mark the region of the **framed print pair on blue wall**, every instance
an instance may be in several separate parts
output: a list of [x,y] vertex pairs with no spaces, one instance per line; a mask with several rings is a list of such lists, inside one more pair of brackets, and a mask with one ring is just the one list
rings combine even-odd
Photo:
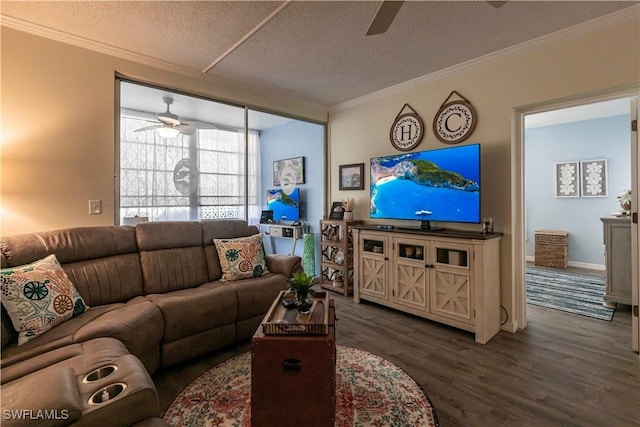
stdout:
[[598,160],[560,162],[555,164],[555,193],[556,197],[561,198],[591,197],[607,197],[607,163],[606,159],[596,159]]

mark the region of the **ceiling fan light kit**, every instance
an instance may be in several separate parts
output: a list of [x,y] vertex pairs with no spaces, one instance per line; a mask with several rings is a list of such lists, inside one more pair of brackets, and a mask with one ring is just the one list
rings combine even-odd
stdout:
[[164,138],[173,138],[177,137],[180,132],[179,129],[169,126],[163,126],[161,127],[157,127],[155,131],[159,134],[158,135]]

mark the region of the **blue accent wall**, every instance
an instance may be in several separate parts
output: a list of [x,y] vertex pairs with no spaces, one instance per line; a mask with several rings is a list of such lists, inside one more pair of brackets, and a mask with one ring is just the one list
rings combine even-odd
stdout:
[[[526,256],[534,257],[534,231],[541,229],[563,230],[569,232],[568,262],[591,264],[595,266],[604,266],[604,249],[601,217],[606,216],[621,210],[615,196],[623,190],[631,187],[631,172],[630,119],[629,114],[577,122],[527,129],[525,131],[525,180]],[[555,164],[560,162],[592,160],[607,159],[608,196],[601,197],[555,198]]]
[[[262,206],[266,209],[266,190],[276,188],[273,183],[273,161],[297,157],[305,157],[305,183],[297,186],[300,190],[301,208],[301,221],[307,231],[315,234],[316,246],[315,252],[316,258],[316,275],[319,275],[319,223],[323,216],[324,190],[324,154],[325,126],[301,121],[293,121],[286,124],[277,126],[261,131],[260,138],[262,189]],[[274,252],[284,254],[291,253],[291,239],[273,238]],[[295,254],[303,256],[303,241],[298,239]],[[272,252],[268,237],[265,242],[266,252]]]

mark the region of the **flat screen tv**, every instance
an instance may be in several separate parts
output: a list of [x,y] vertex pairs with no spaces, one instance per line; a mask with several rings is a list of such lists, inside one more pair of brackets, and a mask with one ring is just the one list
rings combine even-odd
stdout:
[[295,188],[289,195],[281,189],[275,189],[267,190],[267,209],[273,211],[273,219],[276,221],[300,221],[300,195],[299,188]]
[[416,220],[422,221],[421,228],[430,228],[430,221],[468,223],[481,223],[480,206],[480,144],[474,144],[447,148],[371,158],[370,171],[371,182],[370,191],[370,218],[377,219]]

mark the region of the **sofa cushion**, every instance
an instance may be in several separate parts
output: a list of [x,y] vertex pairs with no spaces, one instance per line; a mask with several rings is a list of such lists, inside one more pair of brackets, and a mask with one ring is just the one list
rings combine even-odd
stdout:
[[[143,297],[139,297],[113,310],[109,311],[80,327],[74,334],[74,342],[83,342],[100,337],[113,337],[122,342],[131,353],[141,358],[150,350],[158,348],[162,339],[164,328],[164,321],[162,313],[156,304]],[[151,371],[153,367],[146,367]]]
[[2,352],[2,367],[9,365],[60,347],[74,343],[74,334],[85,325],[93,321],[108,312],[124,306],[124,304],[120,303],[92,307],[87,311],[76,317],[72,318],[41,335],[26,343],[18,346],[14,344],[7,346]]
[[218,256],[223,274],[222,280],[232,281],[258,277],[268,273],[263,245],[262,234],[252,236],[243,238],[231,239],[214,239],[214,243],[218,252]]
[[[238,307],[237,320],[240,321],[257,316],[264,316],[269,309],[279,292],[287,289],[289,284],[284,275],[269,273],[259,278],[253,278],[240,281],[224,282],[224,286],[232,289],[236,292],[238,301]],[[203,288],[214,287],[218,282],[213,282],[202,285]]]
[[143,295],[143,281],[139,253],[123,254],[69,263],[62,266],[80,294],[89,306],[126,302],[135,297]]
[[87,307],[84,301],[54,255],[50,255],[42,259],[23,266],[4,269],[0,270],[0,288],[3,296],[2,303],[5,307],[14,327],[19,332],[18,345],[23,344],[59,324],[86,311]]
[[97,227],[80,227],[3,237],[0,243],[2,267],[13,267],[29,263],[54,253],[67,274],[86,303],[90,306],[123,302],[143,294],[142,277],[138,253],[135,228],[130,226],[101,226]]
[[81,227],[3,237],[0,246],[3,256],[3,262],[7,262],[2,267],[23,265],[45,257],[51,254],[55,254],[61,264],[121,254],[137,252],[137,248],[134,228],[129,226],[102,226],[98,227]]
[[124,344],[113,338],[98,338],[86,342],[68,345],[57,348],[8,366],[2,366],[1,378],[2,384],[16,380],[34,372],[53,366],[68,367],[72,368],[77,375],[85,374],[96,368],[104,365],[113,360],[129,353]]
[[197,286],[207,281],[208,276],[207,265],[202,240],[202,230],[199,222],[149,222],[136,225],[137,238],[140,251],[140,259],[144,282],[144,294],[164,293]]
[[79,394],[73,369],[66,367],[60,367],[37,371],[19,380],[4,384],[1,389],[1,395],[3,415],[2,426],[14,426],[35,425],[45,427],[66,426],[80,418],[83,406]]
[[159,307],[164,317],[164,333],[163,342],[170,342],[224,325],[233,324],[236,320],[238,307],[236,291],[226,286],[215,286],[199,287],[160,294],[146,295],[149,299]]
[[179,221],[168,221],[164,222],[150,222],[140,223],[136,225],[136,240],[140,251],[149,251],[173,248],[184,248],[198,246],[202,247],[202,229],[199,222]]
[[145,294],[165,293],[177,290],[191,288],[207,281],[207,267],[203,247],[199,247],[167,249],[141,252],[140,257],[144,280],[144,288]]

